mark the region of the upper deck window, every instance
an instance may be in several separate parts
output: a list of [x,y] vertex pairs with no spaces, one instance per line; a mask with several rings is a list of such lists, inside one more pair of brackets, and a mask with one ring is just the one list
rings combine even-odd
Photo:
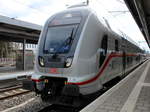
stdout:
[[73,24],[77,24],[80,23],[82,18],[80,13],[76,12],[70,12],[72,13],[67,13],[59,14],[50,22],[49,26],[63,25]]
[[115,40],[115,51],[119,51],[119,44],[118,40]]

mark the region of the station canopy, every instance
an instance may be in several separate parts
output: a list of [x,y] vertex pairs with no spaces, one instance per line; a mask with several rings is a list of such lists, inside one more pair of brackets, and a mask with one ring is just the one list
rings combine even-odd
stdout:
[[125,2],[127,5],[130,11],[139,27],[144,36],[146,41],[147,41],[149,48],[150,46],[150,0],[125,0]]
[[22,21],[7,17],[3,16],[0,15],[0,40],[4,40],[17,42],[21,42],[25,39],[27,43],[31,43],[36,44],[38,41],[39,37],[42,27],[42,26],[31,23],[26,22]]

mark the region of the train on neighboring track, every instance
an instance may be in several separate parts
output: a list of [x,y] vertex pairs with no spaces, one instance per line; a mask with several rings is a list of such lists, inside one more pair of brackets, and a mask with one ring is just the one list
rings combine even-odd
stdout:
[[70,96],[73,100],[73,104],[80,96],[87,96],[97,92],[102,89],[104,84],[113,79],[117,77],[123,77],[126,73],[130,71],[138,65],[143,61],[143,51],[137,46],[121,36],[117,34],[110,29],[101,22],[96,15],[91,9],[86,6],[83,7],[79,7],[69,8],[62,12],[56,14],[49,18],[45,24],[41,33],[38,45],[38,51],[36,57],[35,67],[35,71],[32,77],[32,84],[34,85],[34,89],[37,94],[40,94],[43,101],[48,100],[48,98],[51,103],[55,103],[57,101],[61,101],[65,96],[66,100]]

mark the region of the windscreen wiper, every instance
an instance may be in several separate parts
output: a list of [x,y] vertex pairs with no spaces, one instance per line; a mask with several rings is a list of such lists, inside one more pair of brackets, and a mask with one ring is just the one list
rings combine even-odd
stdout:
[[53,58],[56,58],[57,56],[58,51],[61,49],[62,49],[63,46],[66,46],[71,44],[73,39],[74,28],[73,28],[69,37],[58,47],[53,55]]

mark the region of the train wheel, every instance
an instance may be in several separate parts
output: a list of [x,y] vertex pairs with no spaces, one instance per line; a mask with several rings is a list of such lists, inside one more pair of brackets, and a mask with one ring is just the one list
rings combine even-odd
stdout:
[[48,102],[49,96],[47,95],[41,95],[41,98],[43,102]]

